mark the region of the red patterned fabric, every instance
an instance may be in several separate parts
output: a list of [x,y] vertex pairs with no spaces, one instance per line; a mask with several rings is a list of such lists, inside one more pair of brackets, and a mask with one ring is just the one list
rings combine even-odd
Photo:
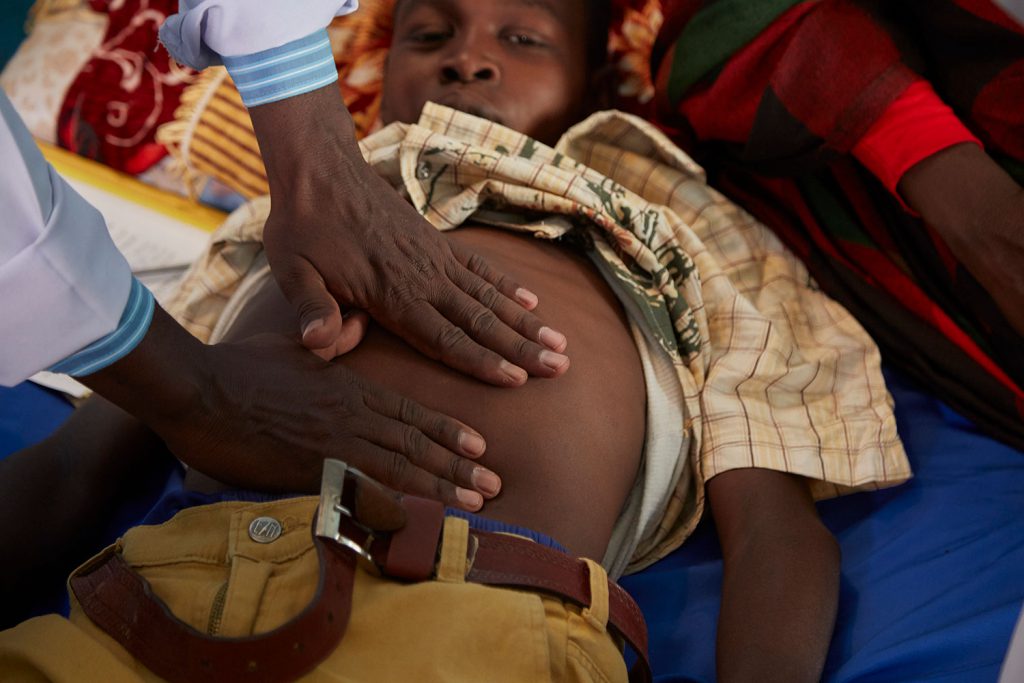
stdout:
[[156,128],[172,119],[183,89],[195,79],[196,73],[175,63],[157,41],[157,31],[167,15],[177,11],[178,0],[92,0],[90,7],[109,16],[109,26],[103,41],[68,90],[58,120],[58,141],[61,146],[114,168],[132,174],[140,174],[166,155],[166,149],[154,140]]
[[942,150],[957,144],[968,142],[981,146],[980,142],[938,96],[926,81],[917,81],[905,90],[871,126],[850,151],[899,200],[897,186],[904,173],[921,161]]
[[[875,162],[860,166],[850,154],[872,127],[929,83],[964,125],[931,129],[931,142],[977,138],[1008,172],[1024,183],[1024,30],[989,0],[665,0],[665,27],[654,48],[659,123],[703,162],[712,182],[772,227],[806,263],[822,288],[849,308],[879,343],[885,357],[997,437],[1020,448],[1024,441],[1024,344],[985,291],[930,228],[901,206],[892,190],[907,162],[902,144],[874,145]],[[917,98],[911,117],[928,115],[928,98]],[[926,132],[911,126],[911,134],[921,143]],[[927,152],[926,145],[912,151],[915,156]]]

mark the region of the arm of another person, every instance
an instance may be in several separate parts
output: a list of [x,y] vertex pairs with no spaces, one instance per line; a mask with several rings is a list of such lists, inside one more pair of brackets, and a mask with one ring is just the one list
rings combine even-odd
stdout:
[[820,680],[835,622],[839,587],[839,549],[836,541],[820,521],[805,479],[793,475],[762,469],[738,469],[718,474],[707,483],[708,498],[722,547],[724,571],[716,657],[718,680],[727,683],[746,681],[792,683]]
[[910,168],[899,181],[898,192],[944,240],[956,256],[993,298],[1007,320],[1019,334],[1024,335],[1024,203],[1024,189],[981,148],[974,144],[958,144],[931,155]]
[[565,337],[528,312],[537,306],[537,297],[469,251],[455,249],[411,207],[376,176],[363,159],[355,139],[354,127],[336,85],[337,73],[325,27],[334,16],[355,10],[355,0],[311,0],[297,13],[292,2],[266,0],[256,4],[242,0],[185,0],[160,30],[161,39],[178,61],[198,69],[223,61],[249,109],[268,175],[273,207],[263,236],[275,280],[299,314],[303,344],[329,358],[343,324],[339,304],[368,311],[378,322],[428,356],[479,379],[500,386],[521,386],[529,376],[556,377],[568,368]]
[[[663,93],[686,125],[701,142],[719,141],[743,147],[739,156],[762,165],[777,164],[780,172],[791,173],[813,168],[837,150],[848,151],[938,232],[956,256],[983,286],[1018,333],[1024,334],[1024,235],[1021,189],[981,148],[971,150],[957,143],[977,140],[912,67],[922,59],[915,36],[941,27],[944,40],[933,36],[932,45],[959,45],[969,32],[979,48],[971,52],[943,50],[957,56],[960,96],[990,92],[992,67],[1015,53],[1002,48],[1015,39],[992,22],[988,11],[974,17],[986,4],[966,3],[956,9],[971,21],[949,22],[945,12],[934,12],[934,27],[915,23],[909,33],[889,14],[871,9],[875,3],[850,2],[780,3],[745,22],[722,21],[723,5],[708,2],[695,13],[669,13],[661,34],[672,46],[658,66],[657,82],[668,86]],[[1009,131],[1020,119],[989,112],[999,129]],[[913,3],[919,6],[918,20],[929,16],[928,3]],[[725,53],[703,49],[706,44],[721,45]],[[1015,71],[1006,63],[1003,72],[1011,82]],[[971,110],[972,101],[960,101],[959,110]],[[1006,112],[1016,111],[1005,98]]]
[[1007,320],[1019,334],[1024,335],[1024,271],[1019,267],[1024,261],[1024,189],[993,160],[948,105],[943,102],[927,82],[917,81],[905,90],[872,125],[851,151],[890,190],[937,232],[958,259],[993,298]]

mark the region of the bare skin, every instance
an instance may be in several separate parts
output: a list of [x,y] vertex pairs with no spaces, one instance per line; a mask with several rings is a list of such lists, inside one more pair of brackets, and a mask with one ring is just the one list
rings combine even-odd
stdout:
[[899,183],[898,189],[909,205],[919,212],[926,223],[935,229],[965,266],[991,295],[1008,322],[1018,334],[1024,335],[1024,270],[1019,266],[1024,260],[1024,189],[978,146],[973,144],[959,144],[941,151],[920,162],[907,171]]
[[[338,87],[331,85],[302,96],[253,108],[251,115],[268,171],[272,208],[263,233],[267,255],[275,277],[297,312],[300,322],[290,334],[301,328],[303,343],[327,361],[334,356],[345,335],[338,303],[366,311],[379,323],[408,341],[423,353],[475,378],[503,387],[520,387],[530,375],[548,378],[560,375],[570,360],[559,352],[565,347],[565,336],[528,312],[537,306],[536,295],[471,253],[453,252],[422,217],[367,168],[352,138],[352,123],[341,102]],[[347,145],[324,144],[333,129],[350,131]],[[490,321],[486,335],[473,325],[481,318]],[[296,119],[304,123],[296,129],[292,124]]]
[[[358,348],[335,361],[391,390],[480,427],[488,437],[488,450],[480,462],[502,477],[502,493],[485,503],[484,515],[551,534],[578,555],[601,558],[642,454],[645,397],[639,361],[624,317],[612,293],[585,260],[566,249],[542,241],[485,228],[462,228],[446,234],[449,239],[481,254],[513,277],[530,279],[542,299],[544,316],[569,332],[573,341],[573,369],[557,382],[531,382],[517,392],[507,392],[472,381],[424,357],[382,328],[372,325]],[[821,522],[804,479],[769,470],[743,469],[719,474],[708,483],[708,497],[722,546],[725,571],[717,645],[718,676],[720,681],[816,681],[821,675],[836,614],[839,583],[839,545]],[[227,336],[242,338],[295,324],[287,303],[272,281],[266,280]]]
[[[552,534],[576,554],[601,558],[642,454],[644,389],[638,358],[623,315],[611,292],[585,259],[567,249],[535,239],[486,228],[462,228],[446,234],[449,240],[474,250],[515,278],[529,277],[541,297],[544,316],[569,332],[573,341],[573,368],[557,381],[531,382],[515,393],[476,383],[426,358],[380,327],[371,325],[359,347],[335,361],[386,388],[479,426],[488,439],[488,450],[480,462],[502,477],[501,494],[485,503],[482,514]],[[723,473],[708,482],[708,498],[722,545],[725,571],[717,647],[718,672],[720,681],[815,681],[823,668],[837,607],[839,570],[838,544],[820,521],[804,479],[768,470],[744,469]],[[234,339],[293,326],[293,314],[279,289],[268,278],[256,292],[227,336]]]
[[787,683],[820,681],[835,621],[838,602],[840,558],[838,543],[820,520],[805,480],[800,477],[761,469],[730,470],[711,479],[707,487],[708,498],[722,548],[724,570],[721,607],[716,644],[717,679],[723,683],[754,681],[761,683]]
[[[513,393],[480,383],[427,358],[378,325],[371,325],[359,347],[335,361],[357,374],[428,407],[443,406],[445,413],[475,424],[487,436],[488,450],[477,462],[501,476],[501,493],[484,504],[486,516],[522,525],[551,535],[577,554],[601,559],[622,505],[634,481],[643,448],[645,409],[645,389],[638,355],[623,312],[614,295],[585,258],[566,247],[490,228],[461,228],[445,235],[455,244],[468,247],[514,278],[527,278],[540,298],[543,315],[573,340],[573,366],[559,381],[532,381]],[[273,282],[267,279],[229,333],[229,338],[243,338],[259,333],[290,329],[295,320],[289,306]]]

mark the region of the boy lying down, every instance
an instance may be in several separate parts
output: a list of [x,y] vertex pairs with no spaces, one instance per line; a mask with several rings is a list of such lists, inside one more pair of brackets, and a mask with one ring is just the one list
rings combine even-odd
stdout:
[[[485,435],[489,448],[478,463],[498,476],[457,503],[479,515],[447,509],[476,527],[511,530],[580,557],[598,558],[612,578],[649,565],[683,543],[709,503],[726,562],[716,656],[721,680],[811,681],[820,678],[835,616],[839,573],[838,546],[819,520],[812,500],[852,490],[897,484],[910,476],[872,341],[843,309],[816,291],[805,270],[769,231],[704,184],[702,171],[655,129],[636,118],[608,111],[584,118],[601,88],[595,41],[603,49],[601,0],[399,0],[385,78],[382,120],[389,125],[362,143],[369,163],[453,242],[472,250],[540,295],[542,316],[569,338],[572,367],[563,377],[508,390],[483,385],[421,355],[379,327],[370,326],[358,347],[335,360],[372,381],[461,420]],[[309,537],[313,503],[307,498],[276,500],[217,490],[216,484],[191,471],[190,484],[204,492],[163,502],[164,514],[128,532],[118,549],[178,618],[211,636],[240,637],[270,631],[300,613],[316,589],[318,567]],[[612,638],[580,610],[548,597],[447,581],[443,598],[429,610],[407,602],[377,610],[379,624],[355,613],[340,647],[310,676],[333,680],[490,680],[622,680],[626,671]],[[235,213],[216,234],[210,252],[189,274],[171,311],[206,342],[297,329],[260,252],[260,236],[270,203],[259,199]],[[76,670],[46,662],[47,638],[71,638],[76,649],[100,642],[113,656],[94,655],[116,679],[152,680],[152,675],[75,608],[70,623],[49,616],[0,634],[0,672],[40,668],[57,681]],[[115,472],[150,444],[139,428],[109,406],[93,405],[72,418],[49,444],[81,444],[82,451],[52,467]],[[250,543],[245,520],[270,516],[285,529],[279,539],[266,545]],[[380,628],[386,632],[370,670],[351,651]],[[359,574],[355,600],[376,590]],[[172,513],[195,501],[222,501]],[[52,457],[44,443],[32,456]]]

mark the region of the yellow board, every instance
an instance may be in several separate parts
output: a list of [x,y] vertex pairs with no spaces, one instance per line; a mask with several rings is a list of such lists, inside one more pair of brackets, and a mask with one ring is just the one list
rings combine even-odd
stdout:
[[227,214],[212,208],[198,204],[178,195],[148,185],[128,175],[63,149],[37,140],[38,145],[47,161],[63,176],[83,182],[184,223],[212,233],[223,221]]

